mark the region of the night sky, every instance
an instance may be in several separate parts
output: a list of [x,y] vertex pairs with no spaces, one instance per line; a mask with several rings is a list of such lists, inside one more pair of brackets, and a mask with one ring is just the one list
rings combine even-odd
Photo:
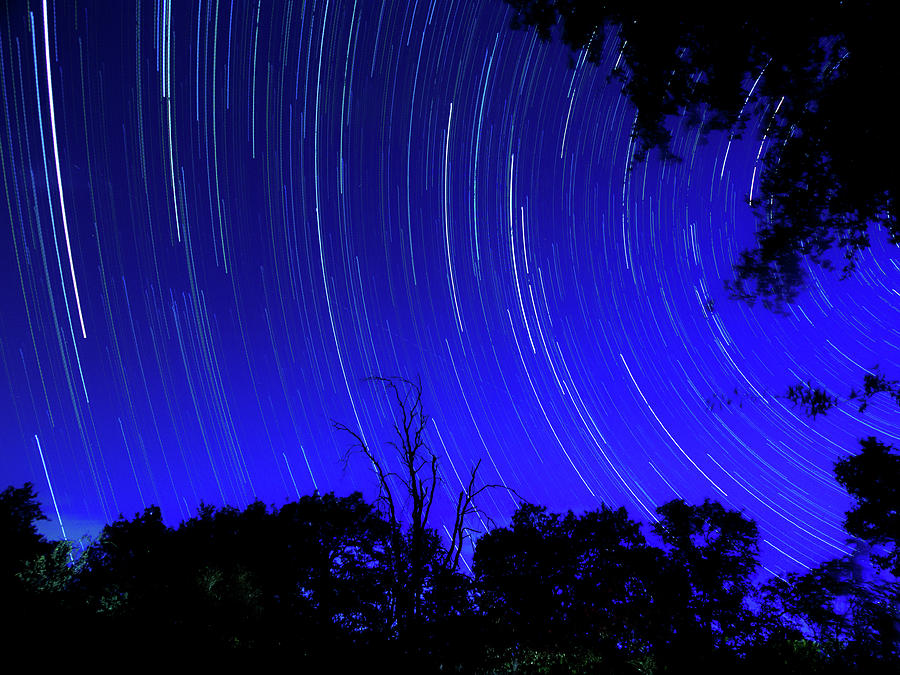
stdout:
[[[275,505],[313,491],[375,495],[375,478],[363,458],[340,462],[352,438],[333,430],[332,418],[357,429],[388,458],[392,408],[384,388],[362,380],[369,375],[421,377],[431,447],[440,457],[444,480],[440,516],[478,458],[483,482],[508,484],[525,498],[558,511],[624,505],[632,516],[650,523],[655,507],[672,498],[714,498],[753,517],[760,525],[763,559],[769,571],[800,569],[847,551],[841,521],[849,500],[833,478],[832,463],[870,434],[888,443],[900,440],[896,406],[877,397],[863,416],[848,403],[813,421],[780,396],[801,380],[846,395],[876,363],[891,377],[900,373],[900,256],[878,235],[850,281],[813,267],[808,289],[785,316],[730,300],[723,286],[740,251],[752,245],[755,222],[747,200],[759,182],[759,119],[740,142],[677,128],[674,148],[684,161],[662,165],[653,157],[629,172],[635,111],[606,76],[618,57],[613,35],[602,68],[571,57],[564,47],[509,28],[511,13],[500,0],[369,0],[42,2],[11,2],[0,16],[0,230],[0,358],[0,486],[33,481],[52,523],[45,533],[73,538],[156,503],[171,525],[191,516],[201,502],[242,507],[257,498]],[[480,502],[485,516],[501,524],[516,508],[516,497],[495,489]]]

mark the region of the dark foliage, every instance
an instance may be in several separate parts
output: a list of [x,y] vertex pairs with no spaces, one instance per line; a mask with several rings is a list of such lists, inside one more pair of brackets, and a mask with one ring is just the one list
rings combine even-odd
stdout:
[[[176,654],[234,666],[241,658],[258,666],[270,658],[331,672],[371,670],[377,663],[402,672],[555,673],[653,674],[709,672],[760,673],[892,673],[900,663],[900,591],[894,578],[878,578],[866,566],[866,543],[855,556],[829,561],[806,573],[790,573],[756,585],[758,530],[752,521],[712,500],[695,506],[676,499],[660,506],[652,529],[662,547],[652,546],[623,508],[603,507],[581,515],[549,513],[546,508],[522,503],[506,527],[494,528],[479,539],[474,554],[474,578],[456,571],[435,531],[426,528],[423,550],[428,551],[415,623],[398,631],[398,583],[392,524],[357,493],[346,497],[311,495],[275,508],[256,501],[245,508],[201,506],[196,516],[173,528],[165,524],[157,507],[111,523],[77,560],[68,542],[46,543],[30,527],[41,512],[30,486],[4,491],[1,517],[15,524],[8,555],[18,561],[14,577],[22,603],[4,603],[5,618],[16,620],[2,633],[7,653],[31,653],[50,642],[62,649],[91,648],[108,659]],[[838,462],[836,475],[861,505],[848,515],[848,529],[874,545],[896,544],[897,458],[889,448],[870,439],[859,456]],[[405,549],[401,556],[408,566],[414,558]],[[410,546],[408,533],[401,531],[401,545]]]
[[[900,458],[891,446],[871,437],[860,440],[861,452],[853,456],[843,458],[835,464],[834,472],[837,480],[856,501],[856,506],[846,514],[845,528],[850,535],[863,540],[876,548],[871,559],[883,569],[889,570],[896,576],[900,576],[900,466]],[[851,391],[847,399],[858,403],[858,413],[865,413],[872,398],[885,393],[896,403],[900,404],[900,382],[890,379],[876,366],[864,375],[862,391]],[[789,387],[786,398],[803,407],[805,413],[812,417],[825,414],[839,404],[839,399],[822,388],[808,384]]]
[[588,60],[597,63],[602,59],[606,33],[616,34],[621,58],[613,76],[621,80],[623,91],[638,110],[634,128],[638,162],[655,149],[666,159],[678,159],[672,152],[668,118],[680,114],[703,134],[723,130],[738,139],[751,119],[762,120],[758,133],[766,142],[759,196],[750,195],[758,217],[757,247],[742,253],[729,286],[733,296],[750,301],[760,299],[769,307],[781,311],[804,287],[806,259],[830,269],[835,264],[828,254],[834,247],[843,252],[843,274],[851,274],[861,252],[870,245],[870,226],[881,226],[894,244],[900,243],[900,231],[896,211],[898,134],[891,107],[882,100],[893,70],[891,3],[858,1],[845,2],[665,3],[617,0],[505,0],[515,9],[514,28],[534,28],[544,40],[556,36],[573,51],[586,50]]
[[793,385],[789,387],[788,391],[785,398],[790,401],[796,406],[802,406],[806,414],[814,418],[819,415],[823,415],[833,408],[837,406],[839,401],[837,397],[828,393],[824,388],[814,387],[808,382],[805,384]]
[[732,667],[737,663],[739,650],[753,632],[752,615],[746,603],[752,589],[752,576],[758,565],[758,534],[756,525],[738,512],[727,510],[716,502],[706,501],[700,506],[687,505],[683,500],[673,500],[658,508],[660,519],[653,529],[667,547],[656,585],[657,605],[660,610],[655,622],[658,631],[654,641],[663,661],[673,663],[689,663],[691,659],[712,669]]
[[660,551],[648,547],[637,523],[629,519],[624,509],[613,510],[605,506],[581,516],[550,514],[542,507],[524,504],[514,513],[510,527],[495,529],[479,540],[475,555],[476,582],[480,592],[479,605],[485,621],[485,634],[496,666],[503,672],[519,662],[524,672],[538,672],[542,665],[556,663],[564,672],[577,671],[602,662],[605,672],[628,671],[628,662],[644,660],[650,653],[651,595],[649,586],[661,557]]
[[769,580],[760,588],[759,632],[752,650],[753,655],[764,663],[777,656],[784,659],[786,652],[796,654],[798,672],[891,672],[898,664],[898,615],[896,585],[868,578],[860,556],[830,560],[803,574],[793,573]]
[[[820,415],[824,415],[837,406],[841,400],[839,396],[832,394],[822,387],[815,387],[808,381],[807,383],[789,386],[784,398],[790,401],[796,406],[800,406],[805,414],[814,418]],[[884,393],[900,406],[900,380],[889,380],[876,364],[871,370],[863,375],[863,390],[853,390],[845,397],[849,401],[854,401],[859,413],[863,413],[867,410],[871,400],[879,394]]]
[[130,626],[129,635],[154,636],[165,643],[205,649],[285,649],[302,658],[317,658],[332,651],[373,649],[384,633],[390,600],[383,575],[387,525],[358,493],[340,499],[331,494],[309,496],[275,509],[256,501],[245,509],[201,507],[197,515],[175,529],[165,526],[158,509],[148,509],[131,520],[120,520],[108,526],[86,554],[86,567],[79,584],[99,612],[108,616],[120,627]]
[[861,452],[854,456],[845,458],[837,462],[834,470],[838,481],[856,501],[856,506],[846,513],[846,531],[854,536],[886,549],[884,553],[877,553],[872,557],[882,568],[888,569],[896,576],[900,576],[900,457],[891,446],[880,442],[872,436],[860,441]]
[[36,522],[49,519],[44,515],[31,482],[27,482],[20,488],[9,486],[0,493],[0,539],[3,543],[0,555],[0,578],[5,592],[15,583],[15,575],[20,572],[25,561],[50,551],[52,545],[37,531]]

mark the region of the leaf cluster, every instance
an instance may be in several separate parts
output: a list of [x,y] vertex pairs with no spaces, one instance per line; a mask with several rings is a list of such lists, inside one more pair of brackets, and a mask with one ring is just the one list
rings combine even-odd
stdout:
[[896,213],[898,128],[890,107],[881,103],[881,93],[892,80],[892,41],[889,3],[854,1],[776,3],[768,1],[735,5],[579,0],[505,0],[514,9],[512,27],[533,30],[546,41],[556,36],[574,52],[584,52],[588,61],[598,64],[606,57],[607,35],[614,36],[617,55],[613,76],[636,109],[634,160],[641,161],[653,150],[665,160],[680,160],[673,150],[669,120],[676,115],[704,136],[722,130],[733,140],[741,137],[751,120],[758,123],[758,137],[764,148],[758,195],[747,195],[758,219],[756,247],[743,251],[734,267],[735,279],[727,284],[732,296],[752,303],[759,299],[772,310],[784,312],[806,283],[806,262],[834,268],[829,252],[836,248],[843,253],[842,275],[852,274],[862,252],[870,246],[870,228],[883,227],[893,244],[900,244],[900,227]]

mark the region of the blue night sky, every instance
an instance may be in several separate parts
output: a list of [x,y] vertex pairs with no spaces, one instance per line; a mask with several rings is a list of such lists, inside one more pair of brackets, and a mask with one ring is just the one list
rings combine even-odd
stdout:
[[[625,505],[633,517],[650,522],[656,506],[675,497],[714,498],[753,517],[760,525],[763,559],[770,570],[799,569],[846,551],[841,522],[849,500],[831,476],[833,462],[871,434],[888,443],[900,441],[897,408],[877,398],[862,416],[849,403],[814,421],[780,397],[789,385],[808,380],[846,395],[876,363],[891,377],[898,374],[900,257],[879,235],[851,280],[812,268],[809,286],[785,317],[729,300],[723,286],[739,253],[753,243],[754,219],[746,200],[759,176],[757,125],[739,142],[678,128],[674,147],[684,161],[662,166],[654,156],[629,173],[635,112],[607,76],[618,56],[613,35],[602,68],[572,59],[564,47],[509,28],[511,13],[500,0],[220,0],[11,3],[0,13],[0,232],[0,358],[0,485],[34,482],[52,523],[45,532],[61,537],[56,507],[70,538],[156,503],[172,525],[192,515],[200,502],[244,506],[257,498],[274,505],[313,491],[375,495],[375,478],[361,457],[345,468],[340,461],[351,439],[333,430],[332,418],[360,430],[390,464],[391,407],[384,388],[362,381],[368,375],[420,376],[431,446],[440,458],[445,488],[440,516],[478,458],[483,482],[506,484],[531,501],[559,510]],[[516,508],[513,495],[494,490],[480,503],[485,515],[502,523]]]

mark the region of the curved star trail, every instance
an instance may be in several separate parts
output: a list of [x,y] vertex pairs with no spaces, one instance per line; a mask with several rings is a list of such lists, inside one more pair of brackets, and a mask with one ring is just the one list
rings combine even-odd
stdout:
[[[374,478],[364,462],[340,462],[351,440],[332,429],[331,419],[356,428],[375,446],[390,438],[391,402],[367,375],[421,377],[431,446],[442,460],[445,516],[453,493],[479,458],[482,478],[556,510],[625,505],[634,517],[652,522],[655,507],[672,498],[715,498],[754,517],[761,527],[763,560],[771,571],[802,568],[848,550],[840,522],[848,499],[832,478],[832,463],[868,435],[898,441],[897,410],[877,399],[863,416],[847,404],[814,421],[780,397],[792,383],[810,381],[846,395],[876,363],[891,377],[899,374],[898,255],[880,238],[848,282],[812,268],[809,289],[786,317],[731,301],[722,288],[740,251],[752,244],[754,221],[747,200],[758,174],[759,144],[677,128],[675,149],[684,161],[662,165],[653,157],[632,169],[634,111],[606,77],[618,56],[610,39],[605,67],[593,66],[508,25],[511,16],[502,2],[338,0],[61,3],[31,1],[9,4],[0,31],[3,298],[0,473],[4,485],[34,480],[47,513],[52,502],[70,537],[155,503],[174,524],[201,504],[279,503],[314,490],[374,494]],[[493,490],[481,504],[484,515],[502,522],[516,507],[513,495]]]

